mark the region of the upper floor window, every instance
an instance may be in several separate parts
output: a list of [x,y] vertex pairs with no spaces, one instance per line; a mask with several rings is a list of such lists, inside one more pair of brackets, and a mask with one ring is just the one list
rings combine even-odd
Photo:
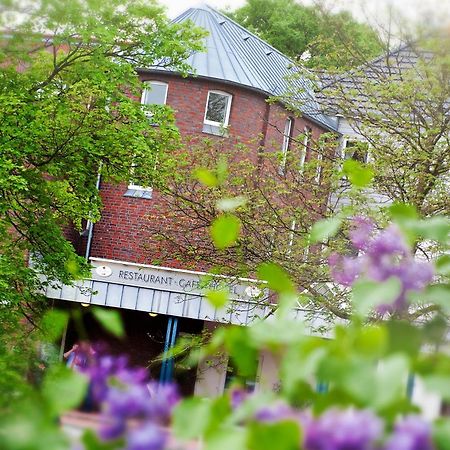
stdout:
[[283,139],[281,151],[281,161],[280,165],[279,170],[280,175],[283,175],[285,172],[287,157],[290,145],[292,133],[293,123],[293,118],[289,117],[285,120],[285,125],[283,135]]
[[355,139],[344,138],[342,145],[341,155],[342,159],[346,160],[351,159],[359,162],[364,164],[369,162],[370,158],[369,151],[369,146],[368,142],[355,140]]
[[204,124],[220,127],[227,127],[229,122],[230,111],[231,107],[232,95],[224,92],[218,91],[209,91],[208,94],[204,119]]
[[312,132],[311,128],[305,127],[304,132],[303,140],[301,144],[299,162],[299,168],[300,172],[303,172],[303,170],[308,153],[309,154],[311,146]]
[[163,82],[157,81],[145,81],[144,83],[145,87],[142,92],[141,99],[141,104],[146,105],[164,105],[166,104],[168,88],[168,84]]

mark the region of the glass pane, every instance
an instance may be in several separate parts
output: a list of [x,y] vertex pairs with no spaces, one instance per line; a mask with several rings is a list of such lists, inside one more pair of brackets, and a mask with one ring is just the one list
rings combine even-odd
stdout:
[[209,99],[207,107],[206,120],[220,123],[224,123],[226,118],[226,114],[229,97],[221,94],[211,92],[209,95]]
[[142,103],[147,105],[151,105],[155,104],[160,105],[164,105],[166,98],[167,85],[163,84],[151,83],[145,83],[149,87],[144,90],[142,98]]

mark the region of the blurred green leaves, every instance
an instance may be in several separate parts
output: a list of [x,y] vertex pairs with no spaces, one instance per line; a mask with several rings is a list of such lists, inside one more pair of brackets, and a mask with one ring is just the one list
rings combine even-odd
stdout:
[[92,310],[92,313],[105,330],[109,332],[113,335],[120,338],[124,336],[124,330],[122,321],[119,310],[114,309],[110,309],[98,307],[94,307]]
[[343,174],[346,175],[352,185],[357,188],[363,188],[368,186],[372,182],[374,175],[373,170],[357,161],[352,159],[349,159],[343,162]]
[[241,222],[236,216],[228,214],[223,215],[215,219],[211,226],[211,235],[215,246],[219,249],[224,249],[231,246],[235,244],[238,238],[241,227]]
[[332,217],[334,218],[325,219],[315,222],[311,229],[310,238],[311,243],[323,242],[334,236],[338,231],[342,224],[342,220],[337,217]]

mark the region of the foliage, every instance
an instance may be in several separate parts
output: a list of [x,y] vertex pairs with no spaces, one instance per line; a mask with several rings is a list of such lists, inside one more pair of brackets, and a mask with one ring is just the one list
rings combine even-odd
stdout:
[[[2,402],[8,398],[3,391],[13,395],[18,383],[7,381],[15,370],[25,373],[27,356],[20,362],[14,357],[30,328],[16,323],[25,315],[32,323],[40,313],[39,293],[47,284],[66,283],[87,274],[87,265],[66,239],[64,231],[74,226],[77,232],[82,230],[88,220],[94,222],[100,218],[101,200],[96,188],[97,173],[106,181],[129,180],[137,160],[139,164],[138,176],[146,183],[155,182],[155,160],[165,152],[169,153],[180,144],[172,113],[167,109],[156,110],[153,118],[160,126],[150,126],[144,112],[135,100],[141,89],[136,73],[138,67],[166,66],[185,72],[187,68],[184,61],[191,50],[201,48],[199,39],[204,33],[188,24],[171,24],[154,1],[81,1],[43,0],[26,2],[2,1],[0,5],[0,23],[4,31],[0,53],[0,190],[0,316],[2,331],[0,355],[2,365],[10,366],[2,378],[8,383],[9,389],[2,385]],[[47,282],[43,283],[38,273],[45,274]]]
[[[306,6],[292,0],[247,0],[245,5],[233,11],[225,11],[229,16],[244,27],[255,33],[283,53],[297,60],[306,51],[310,53],[311,59],[305,63],[311,67],[321,67],[325,68],[338,67],[343,68],[358,65],[362,59],[376,56],[381,50],[380,41],[376,33],[367,25],[356,21],[349,12],[326,13],[316,5]],[[342,43],[340,35],[351,36],[351,42]]]
[[318,87],[320,104],[331,114],[343,116],[342,123],[352,129],[357,138],[365,142],[366,150],[359,149],[361,157],[365,155],[373,180],[373,189],[381,201],[406,203],[414,207],[421,216],[430,217],[437,214],[449,215],[449,206],[447,195],[449,178],[450,90],[449,70],[450,38],[447,32],[432,30],[425,36],[417,35],[414,40],[408,39],[395,49],[388,48],[387,53],[372,61],[367,61],[357,69],[331,76],[329,80]]
[[[377,289],[377,303],[362,309],[360,303],[366,301],[366,295],[354,295],[352,308],[355,314],[350,323],[334,325],[332,334],[327,337],[311,334],[302,322],[291,318],[293,285],[285,280],[286,276],[275,266],[266,264],[258,271],[278,294],[278,308],[273,320],[262,320],[247,328],[232,327],[218,331],[203,351],[203,357],[221,348],[228,353],[241,374],[251,371],[247,364],[255,358],[243,356],[263,350],[281,361],[279,372],[281,391],[277,394],[263,389],[252,394],[246,393],[242,385],[224,394],[222,399],[202,400],[189,399],[181,402],[174,413],[174,430],[180,438],[190,439],[201,437],[207,448],[217,449],[231,444],[240,449],[267,448],[339,449],[444,449],[448,422],[442,419],[435,423],[435,442],[430,425],[416,414],[421,411],[408,393],[407,379],[413,377],[429,391],[445,396],[442,381],[450,376],[448,355],[439,347],[445,343],[448,326],[446,309],[427,301],[424,294],[409,298],[408,308],[417,309],[417,298],[427,303],[433,313],[422,323],[411,323],[401,318],[406,304],[398,301],[400,293],[396,285],[384,285],[383,290]],[[392,228],[374,236],[366,230],[370,223],[359,221],[351,236],[363,251],[358,266],[363,272],[355,284],[351,268],[342,268],[342,274],[349,276],[354,287],[365,277],[380,274],[388,268],[398,268],[396,277],[410,293],[417,288],[409,282],[406,273],[420,263],[408,258],[399,260],[393,253],[406,251],[405,242]],[[376,308],[386,320],[373,323],[367,321]],[[185,431],[187,417],[196,417],[195,432]],[[395,312],[388,318],[386,308],[378,309],[382,302],[391,304]],[[372,259],[369,264],[362,263],[367,253]],[[383,285],[378,279],[371,290]],[[314,389],[318,382],[326,389]],[[424,352],[424,345],[434,348]]]

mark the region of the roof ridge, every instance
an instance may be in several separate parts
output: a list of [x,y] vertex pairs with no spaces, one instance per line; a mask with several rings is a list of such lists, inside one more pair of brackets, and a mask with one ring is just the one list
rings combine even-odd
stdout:
[[257,39],[263,43],[269,48],[273,50],[280,55],[286,59],[294,65],[298,65],[295,61],[273,46],[263,39],[254,33],[244,27],[229,17],[206,3],[202,3],[202,7],[192,7],[189,9],[198,9],[209,10],[231,22],[231,23],[239,28],[244,32],[249,35]]

